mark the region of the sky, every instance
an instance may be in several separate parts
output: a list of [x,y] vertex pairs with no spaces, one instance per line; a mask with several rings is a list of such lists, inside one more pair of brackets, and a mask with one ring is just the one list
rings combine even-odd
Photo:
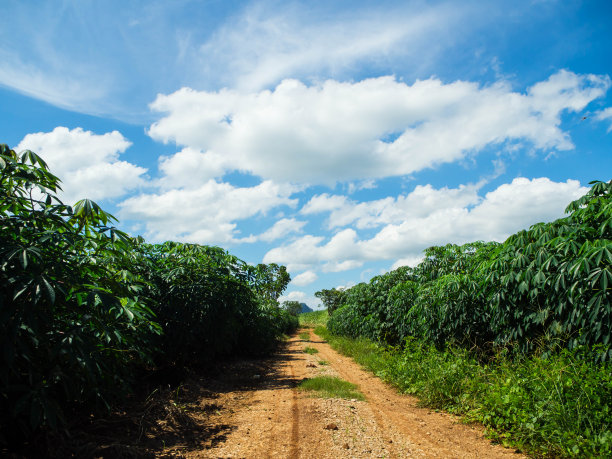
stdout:
[[427,246],[483,240],[501,241],[532,224],[562,217],[567,204],[587,192],[589,181],[612,179],[612,2],[564,0],[469,1],[270,1],[176,0],[172,1],[2,0],[0,10],[5,26],[0,29],[0,141],[19,151],[29,149],[39,153],[63,182],[62,200],[70,204],[88,197],[118,217],[120,228],[155,243],[171,240],[220,246],[248,262],[285,264],[293,278],[281,300],[298,300],[317,308],[316,290],[351,286],[401,266],[417,264]]

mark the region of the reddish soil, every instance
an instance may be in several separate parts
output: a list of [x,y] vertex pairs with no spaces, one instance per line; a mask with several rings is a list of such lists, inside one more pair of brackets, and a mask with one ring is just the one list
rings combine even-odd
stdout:
[[[350,359],[337,353],[325,342],[311,332],[310,340],[306,342],[295,336],[273,358],[255,363],[237,363],[227,368],[220,378],[220,386],[225,386],[213,403],[219,408],[207,418],[208,425],[217,425],[223,436],[208,441],[201,449],[187,448],[180,452],[187,457],[246,458],[275,457],[279,458],[398,457],[480,458],[520,457],[516,452],[493,444],[483,436],[483,428],[463,424],[454,416],[418,407],[417,400],[413,397],[402,395],[376,377],[362,369]],[[306,378],[325,374],[338,376],[355,384],[366,397],[366,401],[316,398],[296,387]],[[313,355],[302,352],[307,345],[320,351]],[[177,453],[182,449],[174,447],[164,453]],[[211,402],[202,400],[204,406]]]
[[[211,375],[188,379],[179,385],[156,390],[134,405],[106,420],[97,420],[84,427],[81,439],[72,436],[81,451],[63,454],[59,448],[55,456],[108,457],[271,458],[475,458],[522,457],[514,451],[492,443],[484,437],[483,427],[463,424],[457,417],[419,407],[417,399],[401,394],[370,373],[362,369],[352,360],[339,354],[310,330],[310,340],[301,340],[296,334],[271,358],[259,360],[243,360],[226,363]],[[356,384],[365,397],[365,401],[319,398],[298,388],[300,381],[319,375],[333,375]],[[316,354],[303,353],[306,346],[318,349]]]

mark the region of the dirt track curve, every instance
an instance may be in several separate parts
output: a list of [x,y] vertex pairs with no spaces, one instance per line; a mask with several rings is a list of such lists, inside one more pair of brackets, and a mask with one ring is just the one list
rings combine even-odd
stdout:
[[[272,359],[250,362],[237,362],[228,365],[214,381],[210,399],[199,402],[209,413],[206,420],[210,431],[215,433],[197,448],[180,451],[183,457],[245,458],[376,458],[475,458],[522,457],[514,451],[492,443],[484,438],[482,428],[462,424],[453,416],[418,407],[415,398],[399,394],[380,380],[362,369],[350,359],[337,353],[325,342],[311,332],[310,341],[306,342],[295,336]],[[357,385],[367,401],[315,398],[295,387],[304,379],[323,374],[336,375]],[[302,352],[307,345],[320,351],[312,355]],[[321,360],[327,361],[330,365],[320,365]]]

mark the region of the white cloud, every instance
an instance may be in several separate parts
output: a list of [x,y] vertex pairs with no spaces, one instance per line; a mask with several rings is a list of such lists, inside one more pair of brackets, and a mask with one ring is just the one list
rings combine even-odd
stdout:
[[359,229],[376,227],[386,224],[401,222],[408,216],[414,217],[421,217],[431,213],[432,209],[440,210],[459,207],[465,207],[479,202],[478,190],[481,185],[473,185],[461,186],[455,189],[444,188],[437,190],[430,185],[418,185],[413,192],[407,195],[400,195],[396,198],[390,197],[378,200],[358,203],[349,200],[344,196],[324,194],[313,196],[300,212],[306,215],[329,211],[330,215],[328,223],[329,228],[333,228],[352,225]]
[[[405,214],[401,222],[395,220],[391,223],[384,217],[378,217],[385,225],[372,239],[360,240],[354,229],[350,228],[340,231],[325,243],[325,238],[306,235],[286,245],[272,249],[264,257],[264,262],[275,262],[306,269],[321,269],[325,271],[337,271],[355,268],[367,261],[397,259],[396,265],[413,262],[427,246],[451,243],[460,244],[476,240],[492,240],[503,241],[511,234],[540,221],[548,221],[561,217],[567,204],[585,193],[588,188],[581,187],[579,181],[554,182],[546,178],[531,179],[517,178],[510,183],[502,185],[478,199],[478,203],[472,207],[474,199],[458,199],[449,205],[421,209],[413,214]],[[423,187],[414,192],[426,200],[428,194],[434,203],[443,203],[438,198],[441,193],[453,193],[448,189],[436,190],[430,187]],[[412,194],[394,202],[402,206],[405,200],[410,201]],[[393,201],[385,202],[393,215]],[[460,195],[467,187],[460,187],[455,194]],[[356,208],[362,204],[350,203],[346,206]]]
[[[40,99],[57,106],[70,109],[80,108],[82,109],[86,107],[86,111],[97,112],[93,107],[97,105],[104,105],[103,101],[109,90],[107,81],[103,78],[98,80],[97,84],[93,84],[84,76],[92,69],[84,70],[81,75],[76,75],[72,72],[50,70],[48,66],[40,66],[41,62],[33,63],[24,63],[20,57],[9,51],[0,49],[0,58],[4,64],[0,68],[0,84],[32,97]],[[59,62],[54,65],[61,66]],[[71,70],[76,68],[71,66]]]
[[308,285],[312,283],[318,279],[318,277],[316,273],[312,271],[306,271],[294,277],[291,282],[293,285],[300,286],[304,286]]
[[470,12],[466,4],[462,6],[443,4],[428,6],[405,5],[401,8],[386,6],[382,8],[352,8],[352,15],[341,14],[311,5],[306,9],[285,4],[282,9],[259,3],[250,7],[215,31],[211,38],[193,55],[202,65],[203,74],[219,74],[224,84],[248,90],[259,90],[288,77],[315,77],[321,74],[336,75],[354,67],[358,63],[373,62],[380,63],[401,56],[405,59],[418,56],[420,63],[433,58],[452,30],[458,34],[462,19]]
[[197,188],[209,180],[222,175],[224,171],[223,164],[223,159],[211,152],[207,154],[192,148],[185,148],[171,156],[161,156],[159,159],[159,169],[163,174],[162,178],[157,182],[162,189],[183,188]]
[[424,257],[422,256],[409,256],[411,257],[402,258],[395,261],[391,267],[391,270],[394,270],[400,267],[406,266],[411,267],[416,267],[419,263],[423,261]]
[[593,100],[605,94],[611,82],[608,77],[576,74],[562,70],[545,81],[535,84],[524,93],[514,92],[504,81],[483,87],[475,83],[460,81],[446,84],[434,78],[408,85],[389,76],[369,79],[353,83],[330,80],[318,85],[308,86],[296,80],[284,80],[273,90],[248,93],[225,89],[216,92],[196,91],[186,87],[170,95],[159,95],[150,108],[165,115],[149,127],[149,135],[155,140],[175,143],[201,152],[198,161],[211,165],[211,170],[239,170],[280,182],[332,185],[337,182],[368,180],[408,174],[444,163],[457,161],[488,146],[510,142],[529,142],[538,150],[565,150],[574,148],[568,133],[560,128],[562,112],[580,110]]
[[282,238],[290,234],[302,232],[302,229],[307,222],[298,220],[294,218],[284,218],[279,220],[270,228],[268,230],[257,237],[258,240],[269,242]]
[[210,180],[200,186],[187,189],[173,189],[155,194],[143,194],[130,198],[119,204],[121,218],[131,220],[141,220],[145,225],[147,238],[157,241],[161,241],[170,239],[196,243],[214,244],[225,243],[253,242],[253,237],[240,240],[235,221],[263,214],[274,208],[284,205],[294,207],[298,201],[289,197],[296,190],[292,186],[275,184],[269,181],[265,181],[254,187],[235,187],[227,183],[221,183]]
[[114,131],[100,135],[78,128],[71,130],[65,127],[56,127],[52,132],[27,134],[15,149],[20,150],[29,149],[39,154],[48,164],[51,171],[61,179],[63,192],[59,194],[67,203],[72,204],[79,199],[88,198],[96,200],[121,196],[143,184],[142,176],[147,170],[130,163],[118,160],[119,154],[124,152],[131,144],[120,132]]
[[603,121],[608,121],[610,122],[610,126],[608,127],[607,132],[611,132],[612,130],[612,107],[609,107],[605,109],[600,111],[595,115],[595,119]]

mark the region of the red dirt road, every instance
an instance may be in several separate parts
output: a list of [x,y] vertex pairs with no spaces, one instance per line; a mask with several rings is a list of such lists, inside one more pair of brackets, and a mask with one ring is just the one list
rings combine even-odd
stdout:
[[[399,394],[393,389],[346,357],[339,355],[325,342],[311,332],[310,341],[304,341],[295,336],[272,358],[254,363],[237,362],[228,365],[216,381],[217,386],[213,410],[207,409],[206,424],[209,431],[222,432],[222,435],[212,436],[195,448],[182,449],[178,444],[163,453],[188,457],[241,458],[374,458],[474,458],[523,457],[513,451],[493,444],[483,436],[483,428],[461,424],[456,417],[418,407],[416,398]],[[315,398],[297,388],[301,380],[318,375],[334,375],[358,385],[359,390],[366,396],[366,401]],[[319,352],[312,355],[302,352],[306,346],[315,347]],[[199,405],[204,408],[211,406],[211,399],[203,398]]]

